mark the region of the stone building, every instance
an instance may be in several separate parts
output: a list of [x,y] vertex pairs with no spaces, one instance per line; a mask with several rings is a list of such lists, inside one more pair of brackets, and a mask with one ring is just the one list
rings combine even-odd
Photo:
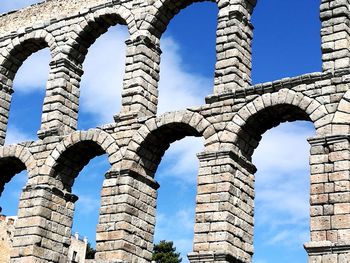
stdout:
[[12,246],[14,231],[14,226],[16,219],[16,217],[7,217],[3,215],[0,215],[0,262],[4,263],[9,262],[10,262],[10,251]]
[[80,238],[78,233],[75,233],[71,238],[71,242],[70,246],[68,250],[68,262],[73,263],[85,263],[86,252],[87,246],[87,239],[85,238],[82,239]]
[[[193,250],[188,256],[191,263],[210,262],[228,262],[251,263],[253,254],[254,204],[254,176],[256,169],[252,161],[252,155],[265,131],[286,121],[307,120],[315,126],[316,136],[310,139],[310,241],[304,245],[311,263],[350,263],[350,4],[350,0],[320,0],[322,71],[255,85],[251,84],[251,44],[253,40],[253,27],[251,17],[257,0],[215,0],[219,8],[216,46],[217,56],[213,89],[201,106],[157,115],[159,70],[161,56],[160,39],[175,14],[198,0],[49,0],[39,4],[0,16],[0,192],[15,174],[24,170],[28,170],[28,181],[22,192],[13,243],[12,262],[67,262],[75,203],[77,198],[71,191],[75,179],[86,164],[94,157],[106,153],[111,167],[105,174],[97,233],[97,250],[95,262],[151,262],[158,184],[153,176],[165,151],[171,143],[187,136],[203,137],[205,150],[197,155],[200,162],[198,175]],[[110,27],[118,24],[127,25],[130,36],[126,43],[126,61],[122,97],[122,109],[114,117],[115,122],[87,131],[77,131],[80,80],[83,74],[82,64],[91,44]],[[43,108],[41,125],[37,140],[13,145],[4,145],[13,90],[12,83],[19,67],[32,53],[48,47],[52,57]]]
[[[12,248],[13,238],[15,231],[15,224],[18,217],[12,216],[12,217],[0,215],[0,263],[6,263],[10,262],[11,248]],[[85,263],[85,258],[87,246],[87,238],[80,238],[78,233],[75,233],[71,238],[71,242],[68,251],[68,263]]]

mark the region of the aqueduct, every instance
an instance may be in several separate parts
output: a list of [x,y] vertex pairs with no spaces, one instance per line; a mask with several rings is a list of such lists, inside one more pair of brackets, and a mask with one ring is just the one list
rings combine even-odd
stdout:
[[[341,263],[350,262],[350,24],[350,0],[323,0],[320,7],[323,71],[256,85],[251,84],[251,52],[252,32],[251,15],[256,4],[256,0],[218,0],[217,57],[213,94],[207,97],[205,105],[157,116],[157,88],[161,50],[159,44],[161,36],[171,19],[181,10],[197,0],[47,0],[42,3],[0,17],[0,163],[0,192],[16,173],[27,169],[29,178],[21,196],[11,262],[67,262],[67,251],[70,240],[74,203],[78,198],[71,193],[72,181],[92,157],[107,153],[111,168],[107,173],[102,189],[100,213],[96,236],[97,242],[96,262],[150,262],[155,222],[156,200],[158,184],[154,179],[154,174],[162,156],[171,143],[186,136],[199,136],[205,139],[205,151],[197,155],[200,161],[198,180],[195,231],[192,251],[189,255],[190,262],[252,262],[253,249],[254,175],[256,169],[251,162],[251,156],[265,131],[285,121],[307,120],[315,124],[316,136],[310,139],[311,149],[310,241],[304,245],[309,257],[309,262],[324,262]],[[115,123],[86,131],[77,131],[80,80],[83,73],[82,65],[89,46],[111,26],[117,24],[127,25],[130,35],[127,43],[127,56],[123,86],[121,112],[115,116]],[[17,145],[4,145],[12,94],[12,82],[21,64],[33,53],[48,46],[52,57],[43,107],[41,124],[37,141],[21,143]]]

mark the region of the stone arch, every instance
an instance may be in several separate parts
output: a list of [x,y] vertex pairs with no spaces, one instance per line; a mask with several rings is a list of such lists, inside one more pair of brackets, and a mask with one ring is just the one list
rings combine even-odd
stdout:
[[13,81],[19,68],[28,57],[34,53],[45,48],[49,48],[50,50],[52,60],[61,53],[60,52],[58,46],[53,36],[45,30],[37,30],[26,34],[20,34],[13,38],[8,40],[8,44],[0,50],[0,102],[1,116],[0,125],[1,123],[0,132],[0,144],[4,144],[5,140],[8,120],[13,90]]
[[[145,25],[140,28],[145,28],[160,39],[161,35],[163,34],[173,17],[182,10],[194,3],[201,2],[205,1],[210,2],[218,3],[218,0],[182,0],[176,1],[168,0],[164,1],[160,0],[156,0],[156,1],[152,8],[156,7],[155,14],[152,21],[151,19],[144,21]],[[227,0],[223,2],[228,2]]]
[[68,58],[74,61],[79,64],[82,64],[88,51],[88,48],[103,34],[112,26],[118,25],[126,25],[128,29],[130,35],[135,34],[137,30],[133,15],[130,10],[123,6],[117,6],[113,7],[108,7],[98,10],[94,13],[89,13],[83,17],[84,20],[79,24],[73,24],[70,29],[70,33],[71,37],[67,41],[68,49],[67,54]]
[[[64,44],[63,52],[63,56],[53,63],[51,68],[54,78],[49,85],[52,90],[47,93],[47,99],[44,103],[45,108],[52,108],[51,104],[56,103],[56,99],[57,95],[55,90],[59,90],[61,98],[60,100],[62,111],[56,110],[47,113],[42,117],[43,121],[40,134],[39,136],[44,137],[46,133],[67,134],[77,129],[80,92],[80,82],[83,74],[82,65],[88,52],[89,47],[104,33],[112,26],[119,24],[128,26],[129,34],[136,33],[136,25],[134,21],[133,15],[127,7],[117,5],[112,7],[106,7],[99,9],[90,11],[78,18],[74,18],[73,21],[69,21],[69,26],[66,27],[67,39]],[[70,103],[61,103],[68,99]],[[50,98],[55,95],[55,99]],[[58,109],[55,104],[54,108]]]
[[78,131],[71,134],[64,139],[55,148],[47,159],[42,169],[44,175],[48,176],[55,179],[57,184],[56,187],[63,190],[70,192],[75,178],[88,162],[95,157],[107,153],[109,162],[112,166],[121,160],[121,153],[119,152],[119,148],[111,135],[101,130],[96,129],[92,129],[87,131]]
[[121,165],[123,169],[130,169],[142,175],[153,177],[162,158],[165,152],[174,141],[179,140],[187,136],[193,136],[198,137],[202,136],[205,138],[206,131],[211,128],[211,124],[201,115],[198,113],[185,110],[170,113],[166,113],[158,117],[151,118],[145,122],[133,136],[126,151],[123,161]]
[[238,151],[250,161],[254,150],[259,144],[262,134],[273,127],[277,126],[281,123],[289,121],[303,120],[310,121],[314,124],[317,133],[322,133],[324,127],[329,124],[328,120],[329,116],[325,106],[316,100],[309,97],[301,93],[286,89],[282,89],[277,92],[264,94],[255,99],[247,104],[238,111],[227,126],[224,132],[219,135],[220,142],[225,143],[233,142]]
[[58,46],[53,36],[45,30],[37,30],[27,34],[19,35],[14,38],[10,40],[9,44],[3,49],[0,55],[0,73],[0,82],[3,86],[12,89],[12,83],[18,70],[23,63],[29,56],[38,51],[45,48],[49,48],[51,53],[52,61],[59,53]]
[[228,15],[228,11],[238,10],[243,13],[247,16],[253,12],[253,9],[256,4],[256,0],[242,0],[238,1],[222,0],[180,0],[175,2],[171,0],[156,0],[156,1],[152,8],[157,7],[152,13],[154,13],[154,17],[146,18],[145,26],[141,26],[142,29],[145,28],[149,31],[154,34],[159,38],[163,34],[173,17],[183,9],[194,3],[203,2],[212,2],[217,3],[221,13],[227,13],[225,14],[219,14],[219,16],[223,16]]
[[5,146],[0,148],[0,169],[1,173],[0,180],[0,196],[3,191],[5,184],[9,182],[15,175],[25,170],[27,170],[29,177],[34,177],[37,173],[37,165],[36,160],[31,153],[26,147],[19,145],[11,145]]

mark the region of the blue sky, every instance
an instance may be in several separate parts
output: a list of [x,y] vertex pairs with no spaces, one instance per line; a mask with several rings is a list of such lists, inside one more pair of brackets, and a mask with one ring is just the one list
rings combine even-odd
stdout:
[[[258,169],[256,179],[254,263],[280,262],[282,258],[284,263],[306,262],[306,254],[301,244],[309,240],[308,223],[309,178],[308,155],[309,147],[305,139],[313,135],[314,131],[311,124],[303,122],[297,122],[290,124],[284,124],[267,132],[253,156],[253,161]],[[253,48],[253,82],[258,83],[321,70],[319,24],[319,1],[291,0],[260,0],[256,8],[252,19],[255,26]],[[204,103],[204,97],[212,93],[213,74],[215,61],[215,38],[217,7],[214,3],[197,3],[180,12],[171,22],[161,41],[162,54],[159,105],[159,113]],[[182,254],[183,262],[187,262],[186,254],[192,250],[197,164],[196,153],[203,151],[203,140],[196,138],[186,138],[173,144],[164,157],[155,177],[160,184],[155,241],[165,239],[174,241],[175,245]],[[124,69],[125,46],[124,42],[129,34],[123,26],[117,26],[112,28],[94,43],[90,49],[84,65],[85,72],[81,85],[81,97],[78,129],[87,129],[103,123],[112,122],[112,116],[120,110],[122,76]],[[30,57],[20,69],[14,83],[15,92],[10,117],[7,144],[25,140],[34,140],[40,125],[41,110],[50,57],[48,50],[43,50]],[[105,171],[109,168],[106,156],[93,159],[80,174],[74,185],[73,192],[80,197],[76,209],[73,229],[86,236],[94,243],[95,226],[98,218],[99,196]],[[21,173],[5,186],[5,191],[0,199],[4,214],[12,215],[16,213],[19,193],[26,181],[26,173]],[[39,1],[17,0],[3,0],[0,9],[0,13],[25,6]]]

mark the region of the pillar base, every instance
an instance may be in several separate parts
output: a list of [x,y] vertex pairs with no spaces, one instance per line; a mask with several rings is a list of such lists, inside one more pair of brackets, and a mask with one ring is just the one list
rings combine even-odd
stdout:
[[60,134],[60,130],[58,126],[49,128],[45,129],[42,129],[37,132],[37,134],[39,139],[43,139],[50,136],[59,136]]
[[307,252],[309,256],[309,262],[316,263],[328,262],[337,263],[350,262],[350,242],[345,244],[346,243],[335,243],[328,241],[322,241],[318,242],[309,242],[304,244],[304,247]]

